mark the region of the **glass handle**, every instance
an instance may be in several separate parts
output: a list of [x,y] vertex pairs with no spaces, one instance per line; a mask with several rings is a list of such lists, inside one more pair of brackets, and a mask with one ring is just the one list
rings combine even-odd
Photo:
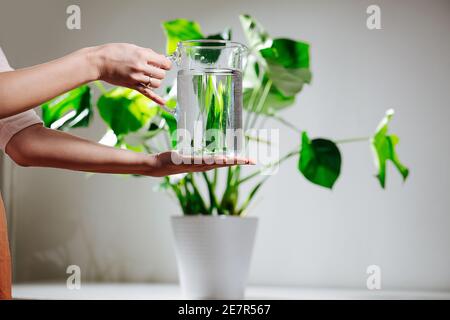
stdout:
[[[165,57],[169,59],[172,63],[172,68],[177,65],[178,56],[176,50],[174,53],[170,55],[166,55]],[[171,114],[176,117],[176,107],[175,109],[171,109],[164,105],[159,105],[163,110]]]

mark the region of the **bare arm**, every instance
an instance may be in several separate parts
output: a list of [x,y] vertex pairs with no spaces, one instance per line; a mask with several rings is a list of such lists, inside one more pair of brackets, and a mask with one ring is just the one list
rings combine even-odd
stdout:
[[[26,111],[80,85],[96,80],[103,80],[113,84],[128,87],[137,90],[159,104],[163,104],[164,100],[149,89],[158,87],[165,75],[165,70],[171,67],[170,60],[150,49],[144,48],[129,44],[108,44],[100,46],[82,49],[56,60],[35,66],[14,71],[0,72],[0,119]],[[149,84],[150,88],[145,87],[141,84]]]
[[198,164],[178,164],[180,159],[177,154],[170,151],[155,155],[142,154],[110,147],[86,140],[66,133],[45,128],[38,124],[26,128],[15,135],[7,145],[6,152],[16,163],[23,166],[50,167],[90,172],[107,173],[137,174],[151,176],[162,176],[185,172],[204,171],[221,167],[229,166],[238,162],[242,164],[252,164],[248,159],[234,159],[228,163],[223,163],[224,159],[214,158],[217,163],[207,164],[211,162],[204,159]]

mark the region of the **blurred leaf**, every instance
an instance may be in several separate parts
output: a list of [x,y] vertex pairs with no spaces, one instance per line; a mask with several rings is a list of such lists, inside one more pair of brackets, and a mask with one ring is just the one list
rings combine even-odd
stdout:
[[194,174],[190,174],[185,176],[185,187],[187,206],[186,205],[187,210],[186,214],[190,214],[193,215],[198,214],[202,214],[207,215],[211,213],[204,201],[202,197],[201,193],[196,184],[194,179],[195,175]]
[[270,47],[272,41],[269,35],[259,23],[249,15],[240,15],[240,22],[248,42],[250,49],[259,50],[263,48]]
[[188,40],[203,39],[204,37],[201,31],[200,25],[197,22],[184,19],[177,19],[169,21],[163,22],[162,26],[166,34],[167,40],[166,54],[172,54],[176,50],[178,42]]
[[220,208],[218,208],[219,214],[234,215],[238,215],[238,210],[237,208],[239,196],[240,174],[240,166],[236,166],[234,167],[229,167],[227,175],[226,187],[222,196],[222,199],[220,203]]
[[153,123],[150,123],[148,130],[149,132],[153,132],[161,130],[161,128],[156,124],[152,122]]
[[244,213],[251,201],[262,186],[265,183],[269,176],[268,176],[254,186],[249,193],[248,197],[247,198],[244,202],[239,210],[238,209],[237,215],[240,215]]
[[154,191],[157,192],[168,191],[166,190],[170,189],[170,184],[167,178],[168,177],[164,177],[159,184],[156,184],[153,188]]
[[166,111],[162,111],[161,114],[161,119],[162,117],[165,121],[167,125],[168,133],[169,135],[172,148],[176,148],[177,144],[177,138],[176,134],[177,126],[177,122],[174,116]]
[[395,148],[399,141],[399,138],[393,134],[388,135],[388,125],[394,114],[394,110],[391,109],[386,112],[386,116],[381,121],[374,135],[371,140],[372,148],[373,146],[375,160],[378,171],[377,177],[383,189],[385,187],[386,173],[386,164],[387,160],[391,160],[405,181],[409,174],[409,169],[400,162]]
[[[210,49],[206,48],[198,50],[199,56],[194,56],[195,59],[202,59],[202,63],[212,63],[216,62],[219,57],[221,53],[221,50],[216,48],[221,46],[221,44],[215,43],[207,44],[209,43],[202,43],[202,46],[208,47],[210,45],[216,47]],[[226,28],[223,32],[220,33],[207,36],[205,39],[212,40],[231,40],[231,30],[230,28]]]
[[284,38],[278,38],[273,40],[272,44],[270,47],[260,50],[260,52],[262,55],[268,62],[277,64],[285,68],[289,69],[304,68],[309,69],[309,44],[302,42]]
[[305,43],[288,39],[280,39],[282,38],[273,40],[271,47],[260,50],[260,53],[267,63],[268,68],[267,77],[272,80],[275,87],[285,96],[294,96],[302,90],[304,83],[309,84],[312,76],[309,67],[309,45]]
[[232,31],[231,28],[226,28],[225,30],[220,33],[210,35],[206,37],[206,39],[217,40],[231,40],[232,35]]
[[318,185],[331,189],[339,176],[341,165],[341,157],[340,152],[335,143],[329,140],[323,139],[316,139],[310,140],[306,132],[302,132],[302,141],[298,166],[301,173],[310,181]]
[[77,127],[88,127],[92,112],[91,95],[90,86],[84,85],[70,91],[47,102],[42,105],[42,116],[45,126],[54,129],[65,130]]
[[136,152],[141,152],[139,153],[145,152],[145,149],[143,145],[133,145],[127,144],[125,145],[127,150],[130,150]]
[[[272,79],[270,89],[262,106],[259,110],[255,110],[263,92],[264,88],[269,80],[269,74],[263,70],[261,70],[254,56],[250,55],[247,60],[247,64],[244,75],[244,81],[243,102],[244,108],[248,111],[255,112],[259,114],[272,115],[276,114],[280,110],[293,105],[295,102],[295,94],[288,96],[284,95],[276,86]],[[253,98],[253,105],[252,102],[252,94],[256,95]],[[265,72],[262,75],[261,72]]]
[[215,186],[214,182],[211,182],[206,172],[201,172],[202,175],[206,184],[209,196],[210,201],[209,214],[212,214],[214,209],[218,209],[218,214],[220,211],[220,206],[218,205],[218,201],[216,196],[215,193]]
[[258,86],[262,80],[263,75],[261,74],[259,65],[258,65],[256,56],[250,53],[247,57],[247,62],[246,60],[245,68],[243,74],[243,88],[250,88],[252,89]]
[[113,130],[115,135],[119,137],[119,136],[134,132],[140,129],[154,116],[158,113],[158,108],[147,98],[136,91],[127,88],[117,87],[100,96],[97,105],[101,116],[108,126]]
[[163,178],[163,182],[158,186],[160,187],[156,190],[164,191],[162,190],[167,190],[169,188],[173,191],[177,198],[179,202],[179,204],[184,214],[189,214],[189,211],[187,207],[187,199],[185,195],[182,190],[185,184],[186,179],[181,179],[174,182],[171,181],[171,176],[166,176],[164,177]]
[[[250,101],[252,95],[256,89],[252,88],[248,88],[244,89],[243,98],[243,102],[244,108],[248,111],[255,112],[260,114],[271,115],[275,114],[278,111],[287,107],[292,106],[295,102],[295,96],[287,97],[282,94],[276,87],[272,85],[266,98],[260,110],[250,110]],[[256,101],[259,101],[263,90],[259,90],[256,94]],[[263,81],[263,88],[267,81],[267,77]]]
[[[165,22],[162,25],[167,37],[167,46],[166,53],[171,54],[176,50],[178,42],[190,40],[202,40],[206,39],[215,40],[231,40],[231,28],[226,28],[222,33],[213,34],[206,37],[202,34],[200,25],[197,22],[184,19],[177,19]],[[203,47],[214,46],[215,48],[207,49],[209,48],[196,49],[192,51],[192,59],[201,60],[202,63],[212,63],[216,62],[221,52],[217,47],[217,44],[200,43]]]

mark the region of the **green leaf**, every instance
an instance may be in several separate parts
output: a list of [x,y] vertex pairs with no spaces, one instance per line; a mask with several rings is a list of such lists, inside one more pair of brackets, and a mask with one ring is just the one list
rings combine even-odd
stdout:
[[77,127],[88,127],[92,112],[91,95],[90,86],[84,85],[70,91],[47,102],[42,105],[42,115],[45,126],[55,129],[64,130]]
[[254,19],[249,15],[240,15],[240,22],[248,42],[249,46],[251,50],[259,50],[263,48],[270,47],[272,41],[269,35],[261,25]]
[[[247,111],[254,112],[259,114],[272,115],[276,114],[280,110],[293,105],[295,102],[295,94],[291,96],[286,96],[277,88],[273,82],[272,83],[266,98],[263,103],[262,107],[258,110],[256,110],[258,103],[261,98],[264,88],[269,80],[269,77],[267,72],[261,75],[262,71],[257,62],[254,56],[248,56],[247,65],[244,74],[244,80],[243,84],[244,88],[243,95],[243,103],[244,107]],[[252,95],[254,96],[252,101]]]
[[206,184],[208,191],[210,202],[209,210],[209,214],[212,214],[214,209],[216,209],[218,210],[218,214],[220,214],[220,206],[218,205],[218,201],[216,196],[215,193],[215,185],[210,180],[207,173],[206,172],[202,172],[202,175]]
[[[248,88],[244,89],[243,97],[243,101],[244,109],[261,114],[269,115],[269,116],[274,114],[280,110],[293,105],[295,102],[295,96],[287,97],[282,94],[276,87],[272,85],[262,106],[260,110],[250,110],[251,106],[250,105],[251,97],[254,92],[255,88]],[[258,90],[255,101],[259,101],[263,90]],[[262,89],[267,82],[267,79],[264,79]]]
[[247,59],[243,74],[243,87],[246,88],[252,88],[256,87],[260,84],[262,77],[266,75],[261,74],[260,69],[257,58],[254,54],[248,54]]
[[267,177],[263,179],[263,180],[256,184],[256,186],[251,189],[247,198],[244,202],[239,210],[238,209],[237,215],[242,215],[248,207],[251,201],[262,186],[266,181],[269,178]]
[[271,47],[260,50],[261,55],[266,61],[268,69],[267,75],[273,82],[273,83],[284,96],[294,96],[302,90],[304,83],[309,84],[312,77],[309,67],[309,45],[303,42],[296,41],[289,39],[283,39],[281,38],[273,40]]
[[162,26],[165,32],[167,38],[167,42],[166,53],[171,54],[176,50],[178,42],[188,40],[203,39],[204,37],[201,31],[200,25],[197,22],[184,19],[176,19],[169,21],[163,22]]
[[[204,63],[215,63],[219,57],[222,52],[216,46],[222,46],[222,44],[212,43],[211,44],[205,43],[200,44],[205,47],[212,46],[215,48],[207,49],[209,48],[199,49],[198,51],[199,55],[194,55],[193,59],[202,59],[201,62]],[[223,32],[207,36],[205,39],[212,40],[231,40],[231,28],[226,28]]]
[[200,191],[195,182],[194,174],[190,174],[185,176],[185,187],[187,204],[187,214],[202,214],[207,215],[211,212],[208,208],[204,201]]
[[101,95],[97,103],[100,115],[106,123],[114,132],[118,137],[140,129],[154,116],[158,113],[158,107],[155,105],[147,98],[136,91],[127,88],[117,87]]
[[273,40],[272,44],[270,47],[260,50],[261,55],[265,58],[268,62],[277,64],[285,68],[289,69],[304,68],[309,69],[309,44],[302,42],[284,38],[278,38]]
[[146,151],[144,146],[142,145],[132,145],[127,143],[123,143],[120,147],[120,148],[128,150],[135,152],[141,153]]
[[386,112],[386,116],[381,121],[374,135],[371,140],[371,144],[374,151],[375,162],[377,166],[378,172],[377,177],[382,187],[385,188],[386,172],[386,164],[387,160],[391,160],[402,176],[405,181],[409,174],[409,169],[400,162],[395,148],[399,141],[399,138],[393,134],[388,135],[388,126],[394,114],[394,110],[391,109]]
[[221,202],[220,203],[220,211],[218,208],[218,214],[233,215],[237,215],[238,213],[237,205],[238,205],[239,194],[240,176],[240,165],[235,167],[229,167],[227,175],[226,187],[223,193]]
[[[171,54],[176,50],[178,42],[189,40],[201,40],[205,39],[216,40],[231,40],[231,28],[226,28],[222,33],[213,34],[206,37],[202,34],[200,25],[197,22],[184,19],[175,19],[177,20],[168,21],[163,23],[163,28],[166,34],[167,40],[167,54]],[[192,55],[192,59],[201,59],[202,63],[212,63],[216,62],[221,52],[216,48],[205,48],[201,49],[196,49],[187,53]],[[202,46],[209,47],[208,43],[202,43]],[[209,44],[212,46],[217,46],[217,44]]]
[[217,40],[231,40],[232,36],[232,32],[231,28],[226,28],[220,33],[210,35],[206,37],[206,39]]
[[334,142],[324,139],[316,139],[310,140],[306,132],[302,132],[302,141],[298,166],[301,173],[311,182],[324,187],[331,189],[339,176],[341,167],[341,157],[339,149]]
[[177,144],[177,138],[176,134],[177,126],[177,122],[174,116],[166,111],[162,111],[160,116],[165,120],[167,127],[170,140],[172,148],[176,148]]

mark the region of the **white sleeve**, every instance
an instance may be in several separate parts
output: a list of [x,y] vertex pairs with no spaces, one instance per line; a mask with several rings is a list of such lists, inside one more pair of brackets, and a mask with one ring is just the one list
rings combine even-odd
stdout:
[[[15,134],[24,129],[30,126],[35,124],[42,123],[41,119],[37,116],[36,112],[32,110],[27,111],[7,118],[0,119],[0,149],[5,151],[6,146],[9,141]],[[0,49],[0,72],[12,71],[13,70],[10,66],[1,48]]]
[[32,109],[27,111],[7,118],[0,119],[0,149],[5,151],[7,144],[14,135],[20,131],[30,126],[35,124],[42,123],[41,119],[37,115]]

